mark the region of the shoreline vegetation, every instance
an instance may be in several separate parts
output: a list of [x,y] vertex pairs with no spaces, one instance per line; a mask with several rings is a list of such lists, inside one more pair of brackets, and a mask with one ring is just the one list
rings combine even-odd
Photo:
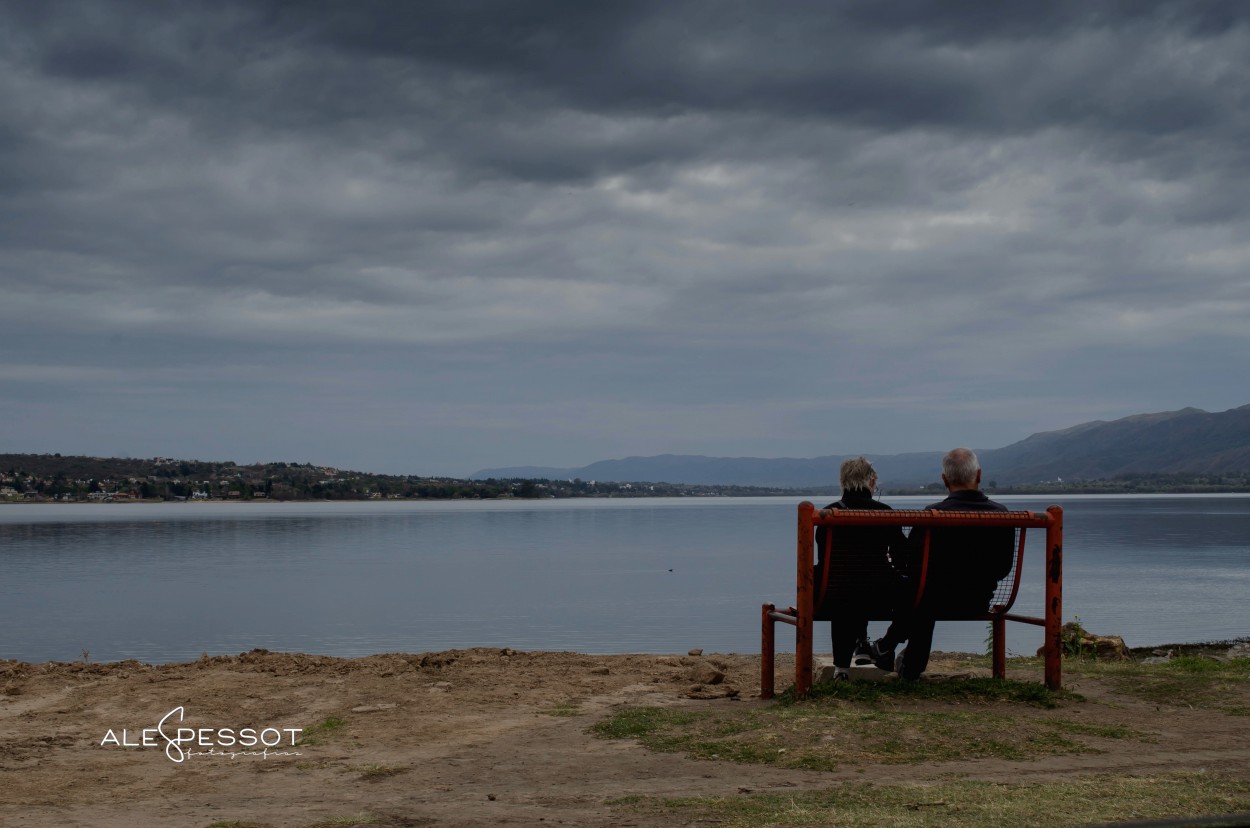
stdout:
[[[1250,636],[1236,638],[1120,647],[1121,659],[1093,647],[1085,648],[1067,645],[1063,656],[1065,666],[1071,662],[1120,661],[1127,664],[1161,664],[1176,659],[1203,659],[1223,663],[1232,658],[1250,658]],[[441,656],[443,651],[437,653],[420,651],[352,656],[340,656],[281,649],[254,649],[236,655],[203,653],[199,658],[165,661],[147,661],[131,658],[108,660],[92,659],[89,651],[83,650],[80,658],[68,661],[56,659],[33,661],[6,658],[0,653],[0,664],[55,668],[93,665],[108,668],[130,665],[154,668],[203,665],[214,660],[245,659],[256,654],[342,661],[358,661],[394,655],[417,656]],[[591,653],[581,651],[505,648],[508,653],[536,656],[555,653],[586,658],[623,658],[628,657],[681,658],[680,653],[666,652]],[[985,653],[954,650],[933,650],[932,659],[943,663],[955,661],[988,665],[990,656]],[[1038,655],[1012,655],[1008,657],[1008,666],[1041,667],[1040,649]],[[725,652],[714,655],[732,658],[759,658],[754,652]],[[444,652],[464,652],[492,648],[472,646],[449,650]],[[779,688],[790,686],[791,674],[782,672],[786,679],[778,683]],[[793,653],[782,650],[777,657],[789,663]],[[817,651],[816,657],[829,658],[829,654]],[[1118,636],[1097,636],[1122,642]],[[1093,635],[1081,628],[1082,635]],[[1239,655],[1228,655],[1235,650]]]
[[[826,496],[839,490],[835,481],[820,487],[781,487],[675,483],[644,481],[631,482],[513,478],[477,480],[442,477],[373,474],[305,463],[276,462],[241,465],[229,461],[213,462],[156,457],[148,459],[84,457],[55,454],[0,454],[0,502],[59,502],[320,501],[689,497]],[[1034,484],[1002,486],[988,480],[984,490],[995,495],[1250,493],[1250,472],[1192,474],[1134,473],[1101,480],[1040,481]],[[885,496],[931,495],[943,491],[940,482],[918,487],[885,488]]]

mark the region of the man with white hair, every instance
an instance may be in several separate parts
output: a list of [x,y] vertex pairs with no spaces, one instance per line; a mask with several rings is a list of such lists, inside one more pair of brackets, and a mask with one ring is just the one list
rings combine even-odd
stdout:
[[[921,605],[914,613],[892,624],[885,637],[874,642],[872,651],[879,668],[896,670],[901,678],[915,680],[927,668],[936,618],[972,616],[987,612],[998,582],[1010,572],[1014,556],[1015,534],[1012,528],[943,527],[929,530],[929,566]],[[967,512],[988,511],[1007,511],[1006,507],[990,499],[980,491],[981,471],[977,455],[969,448],[956,448],[947,453],[942,460],[942,480],[948,491],[948,498],[925,507],[930,510]],[[920,531],[912,531],[913,550],[920,550],[924,534]],[[893,650],[903,640],[909,641],[906,649],[895,658]]]

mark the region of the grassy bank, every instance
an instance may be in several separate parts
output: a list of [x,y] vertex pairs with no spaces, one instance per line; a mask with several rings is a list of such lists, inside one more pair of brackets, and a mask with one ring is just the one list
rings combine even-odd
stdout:
[[[634,797],[619,800],[618,807],[654,813],[671,813],[675,820],[733,826],[790,825],[1060,825],[1250,811],[1250,767],[1139,774],[1094,773],[1080,778],[1029,782],[978,780],[964,770],[951,770],[950,778],[927,784],[873,784],[873,766],[994,761],[1028,764],[1048,757],[1094,755],[1136,744],[1156,746],[1163,737],[1157,725],[1174,711],[1197,711],[1226,722],[1230,731],[1243,729],[1250,710],[1250,660],[1182,655],[1160,664],[1065,659],[1065,690],[1052,693],[1036,682],[971,678],[942,682],[841,683],[817,686],[809,698],[798,702],[785,694],[773,703],[688,710],[653,707],[626,708],[592,726],[591,733],[606,739],[635,739],[650,750],[680,753],[696,759],[839,773],[827,789],[782,794],[743,789],[733,797],[652,798]],[[1036,672],[1041,669],[1037,659],[1016,659],[1011,665]],[[988,666],[985,658],[970,655],[964,661],[971,670]],[[847,772],[866,774],[863,781],[846,782]]]

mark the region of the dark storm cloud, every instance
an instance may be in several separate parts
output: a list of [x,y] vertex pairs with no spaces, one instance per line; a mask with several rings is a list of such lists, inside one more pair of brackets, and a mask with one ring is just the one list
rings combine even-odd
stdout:
[[[784,4],[766,9],[755,4],[275,4],[200,4],[172,23],[161,6],[53,6],[66,13],[43,15],[33,56],[45,73],[102,85],[125,86],[154,106],[174,106],[203,128],[263,130],[335,129],[363,141],[378,127],[417,127],[408,150],[456,152],[500,168],[513,148],[520,177],[592,175],[612,168],[611,143],[592,145],[579,165],[549,151],[547,174],[521,137],[511,148],[507,129],[568,109],[623,117],[666,118],[696,112],[790,116],[798,127],[824,121],[875,128],[983,130],[997,134],[1069,126],[1101,127],[1147,137],[1238,121],[1247,71],[1236,47],[1244,44],[1246,14],[1234,4],[896,4]],[[461,127],[485,123],[489,140],[464,144]],[[625,167],[662,155],[653,152],[619,160]],[[79,31],[63,21],[70,14],[87,18]]]
[[[190,382],[150,368],[152,357],[193,372],[214,395],[279,387],[327,412],[324,433],[351,413],[308,389],[341,387],[473,440],[504,422],[559,445],[558,432],[612,436],[614,451],[788,451],[837,424],[853,441],[890,442],[863,417],[907,430],[905,411],[951,412],[941,426],[900,448],[928,448],[974,407],[1008,440],[1035,426],[1066,426],[1085,417],[1174,405],[1167,393],[1108,381],[1106,371],[1142,382],[1167,347],[1209,354],[1211,363],[1235,372],[1245,350],[1250,186],[1250,14],[1241,3],[316,3],[7,3],[0,25],[0,320],[23,345],[0,369],[26,402],[105,387],[133,389],[155,413]],[[1022,363],[1065,372],[1068,391],[1048,398],[1017,380]],[[971,327],[992,343],[972,365],[965,359]],[[1174,404],[1241,404],[1215,394]],[[758,436],[791,425],[796,443]],[[829,375],[812,377],[798,365],[829,363]]]

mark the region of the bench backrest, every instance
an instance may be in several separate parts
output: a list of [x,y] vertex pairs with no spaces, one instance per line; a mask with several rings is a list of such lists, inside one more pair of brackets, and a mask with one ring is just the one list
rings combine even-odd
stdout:
[[[868,561],[851,558],[832,559],[820,568],[820,580],[816,582],[812,539],[817,528],[825,526],[831,541],[825,545],[829,556],[835,548],[838,530],[848,527],[911,527],[912,535],[908,542],[908,561],[896,560],[895,568],[907,575],[903,607],[895,603],[894,609],[917,608],[925,601],[925,591],[932,579],[931,528],[997,528],[1012,532],[1010,569],[998,580],[985,610],[970,612],[937,611],[936,617],[977,619],[1006,614],[1018,595],[1027,528],[1050,527],[1056,518],[1049,512],[1013,511],[864,510],[818,509],[810,510],[810,527],[804,528],[804,510],[800,509],[798,564],[797,579],[800,614],[806,610],[815,613],[833,596],[836,578],[854,578],[868,569]],[[880,605],[881,612],[869,614],[884,619],[891,601],[883,595]],[[810,597],[810,605],[804,601],[805,590]],[[861,599],[860,606],[871,606]]]

